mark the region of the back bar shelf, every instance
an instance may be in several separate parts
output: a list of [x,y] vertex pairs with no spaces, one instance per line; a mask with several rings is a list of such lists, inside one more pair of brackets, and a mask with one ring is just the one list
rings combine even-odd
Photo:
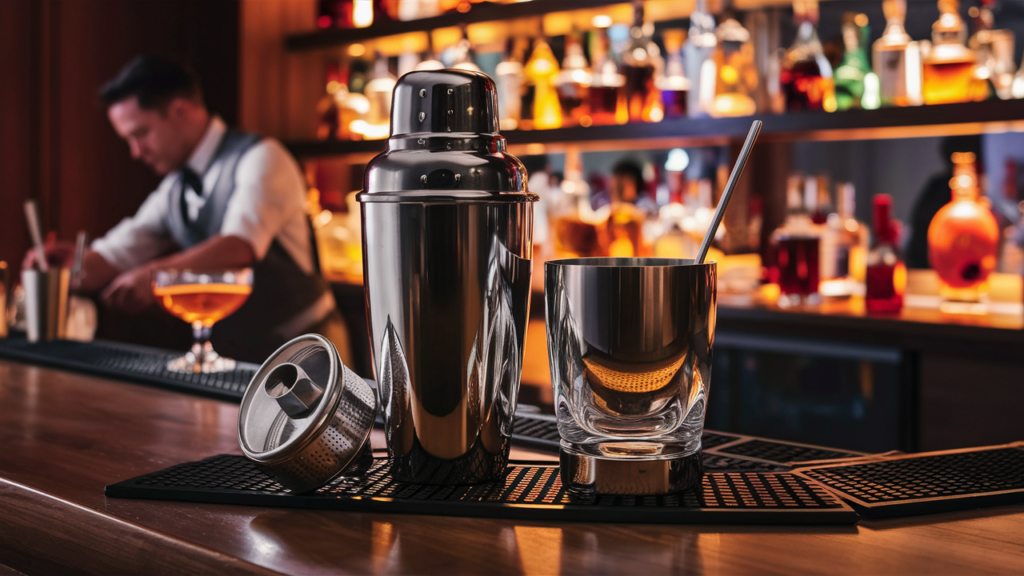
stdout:
[[[731,118],[711,118],[666,120],[656,123],[636,123],[608,126],[572,127],[547,130],[512,130],[502,132],[514,153],[529,145],[542,145],[551,152],[571,146],[581,150],[611,150],[629,148],[663,148],[681,146],[719,145],[743,138],[755,118],[764,122],[760,141],[783,142],[903,138],[1024,131],[1024,100],[992,100],[982,102],[833,112],[804,112]],[[384,150],[385,140],[343,141],[299,140],[286,143],[291,151],[301,158],[373,154]]]

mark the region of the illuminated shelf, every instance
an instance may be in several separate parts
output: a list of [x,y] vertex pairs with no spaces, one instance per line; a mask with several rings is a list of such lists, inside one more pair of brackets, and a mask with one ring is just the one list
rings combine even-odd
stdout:
[[594,8],[616,4],[624,4],[623,0],[536,0],[529,2],[523,2],[508,4],[496,4],[488,2],[473,4],[468,12],[464,13],[453,11],[434,17],[407,21],[383,21],[366,28],[356,29],[333,28],[288,36],[285,42],[286,49],[290,51],[302,51],[344,46],[345,45],[394,35],[470,24],[544,15],[553,12]]
[[[1024,131],[1024,100],[991,100],[971,103],[848,111],[836,113],[810,112],[737,118],[668,120],[657,123],[640,123],[612,126],[575,127],[549,130],[503,131],[513,153],[529,152],[526,147],[544,145],[544,151],[558,151],[570,146],[583,150],[613,150],[627,148],[657,148],[724,144],[744,137],[754,117],[764,121],[760,140],[782,142],[805,141],[882,139]],[[287,147],[298,157],[360,156],[376,154],[384,149],[385,140],[370,141],[290,141]]]

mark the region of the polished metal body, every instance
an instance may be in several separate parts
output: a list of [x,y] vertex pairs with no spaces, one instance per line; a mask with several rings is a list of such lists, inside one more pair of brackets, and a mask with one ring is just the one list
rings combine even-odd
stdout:
[[[700,479],[700,444],[710,380],[716,309],[716,263],[694,264],[692,260],[640,258],[587,258],[546,262],[545,269],[545,290],[548,349],[562,449],[563,483],[572,488],[633,493],[662,493],[687,489]],[[603,472],[608,477],[602,481],[596,476]]]
[[22,270],[22,283],[25,295],[25,310],[27,339],[31,342],[54,340],[65,338],[68,310],[70,278],[70,270],[66,268],[51,268],[45,272],[37,269]]
[[393,474],[400,480],[438,484],[464,484],[500,478],[506,465],[521,372],[532,272],[532,204],[537,198],[526,190],[526,171],[520,162],[505,151],[505,139],[498,134],[494,83],[484,74],[452,70],[410,73],[399,80],[393,101],[392,133],[387,150],[367,165],[364,191],[360,194],[363,228],[365,285],[371,343]]
[[243,453],[287,488],[297,493],[315,490],[340,474],[357,475],[366,469],[373,459],[369,439],[378,406],[376,395],[367,383],[343,364],[333,343],[318,334],[308,334],[291,340],[269,357],[255,374],[244,395],[239,409],[238,436]]

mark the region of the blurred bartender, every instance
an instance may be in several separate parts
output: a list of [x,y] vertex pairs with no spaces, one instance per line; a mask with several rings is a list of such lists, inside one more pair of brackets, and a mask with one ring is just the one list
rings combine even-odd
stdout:
[[[346,361],[350,357],[348,335],[331,293],[315,266],[311,230],[305,210],[306,186],[297,162],[277,140],[235,130],[207,110],[196,77],[176,62],[143,55],[131,62],[101,90],[100,96],[115,132],[128,143],[131,155],[164,178],[132,217],[126,218],[91,245],[84,255],[82,292],[97,294],[104,305],[129,314],[138,314],[156,308],[151,285],[151,272],[161,268],[194,269],[254,268],[253,292],[244,306],[217,324],[212,336],[218,351],[242,360],[261,361],[287,340],[308,332],[320,333],[332,340]],[[48,245],[48,259],[66,262],[74,249],[70,244]]]

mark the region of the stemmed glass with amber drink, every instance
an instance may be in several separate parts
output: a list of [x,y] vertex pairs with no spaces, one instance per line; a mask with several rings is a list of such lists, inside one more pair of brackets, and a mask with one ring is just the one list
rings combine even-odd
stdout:
[[190,351],[183,356],[168,362],[167,369],[176,372],[209,373],[229,371],[235,368],[235,360],[223,357],[213,350],[210,340],[213,324],[239,310],[251,293],[253,273],[251,268],[228,270],[180,270],[172,269],[158,270],[153,273],[153,294],[162,306],[173,315],[191,324],[195,341]]

